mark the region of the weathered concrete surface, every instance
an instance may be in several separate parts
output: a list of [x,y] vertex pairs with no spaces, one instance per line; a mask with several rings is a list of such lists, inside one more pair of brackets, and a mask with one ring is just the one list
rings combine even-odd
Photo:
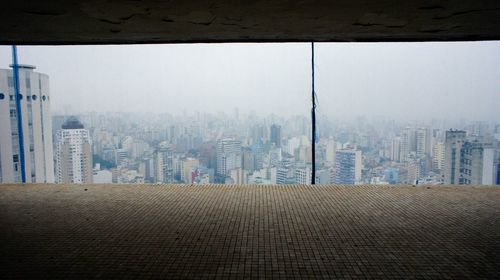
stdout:
[[454,0],[433,1],[409,0],[405,1],[395,0],[279,0],[269,1],[259,0],[229,1],[219,0],[197,1],[192,0],[172,1],[65,0],[47,1],[24,0],[3,2],[0,12],[0,44],[94,44],[204,42],[231,42],[334,41],[426,41],[467,40],[500,40],[500,0],[478,0],[474,1]]
[[208,278],[215,277],[320,278],[443,278],[500,279],[500,188],[491,187],[331,186],[268,186],[96,185],[63,186],[53,185],[0,185],[0,275],[4,278]]

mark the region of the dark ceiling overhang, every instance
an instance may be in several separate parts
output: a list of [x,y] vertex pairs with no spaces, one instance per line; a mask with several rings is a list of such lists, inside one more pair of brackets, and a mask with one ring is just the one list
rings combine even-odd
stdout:
[[185,43],[208,42],[305,42],[310,41],[343,42],[425,41],[500,40],[500,0],[460,0],[438,1],[396,0],[326,0],[226,1],[218,0],[196,1],[191,0],[165,1],[141,0],[135,1],[66,0],[52,1],[12,1],[5,3],[0,11],[0,44],[116,44],[139,43]]

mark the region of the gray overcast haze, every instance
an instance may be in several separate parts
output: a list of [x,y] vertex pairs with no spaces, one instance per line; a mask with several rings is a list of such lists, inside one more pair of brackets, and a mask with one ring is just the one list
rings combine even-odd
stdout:
[[[37,71],[50,75],[52,113],[101,111],[180,113],[184,110],[210,112],[221,111],[232,112],[236,106],[243,113],[254,110],[259,114],[308,115],[311,89],[310,44],[287,43],[283,44],[206,44],[95,46],[19,46],[19,63],[35,65]],[[500,120],[500,41],[489,42],[407,43],[334,43],[316,44],[316,77],[319,113],[334,117],[353,117],[359,115],[392,117],[401,119],[438,118],[457,119],[463,117],[474,120]],[[11,46],[0,46],[0,68],[7,68],[11,61]]]

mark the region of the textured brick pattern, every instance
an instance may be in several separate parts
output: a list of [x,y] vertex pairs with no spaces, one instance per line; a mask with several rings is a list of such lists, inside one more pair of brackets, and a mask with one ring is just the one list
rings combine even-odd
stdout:
[[500,279],[500,188],[491,187],[327,186],[265,186],[97,185],[85,186],[31,185],[0,185],[0,274],[2,278],[155,278],[377,278],[495,278]]

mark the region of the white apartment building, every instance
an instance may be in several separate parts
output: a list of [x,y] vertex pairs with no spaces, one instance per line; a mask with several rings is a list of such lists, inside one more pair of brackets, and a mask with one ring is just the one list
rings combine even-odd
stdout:
[[229,174],[230,170],[234,169],[238,169],[242,167],[242,152],[241,141],[233,139],[222,139],[217,142],[217,152],[216,157],[217,163],[217,167],[216,171],[219,176],[225,176]]
[[[19,87],[24,147],[24,155],[26,183],[54,183],[53,149],[52,142],[52,124],[50,106],[49,76],[45,74],[34,72],[35,67],[28,65],[19,65]],[[21,182],[21,164],[17,115],[13,73],[12,69],[0,69],[0,183],[12,183]]]
[[71,117],[62,125],[62,129],[58,130],[56,136],[56,175],[58,183],[74,183],[78,184],[83,183],[92,183],[93,173],[91,138],[88,130],[84,129],[84,126],[75,117]]

